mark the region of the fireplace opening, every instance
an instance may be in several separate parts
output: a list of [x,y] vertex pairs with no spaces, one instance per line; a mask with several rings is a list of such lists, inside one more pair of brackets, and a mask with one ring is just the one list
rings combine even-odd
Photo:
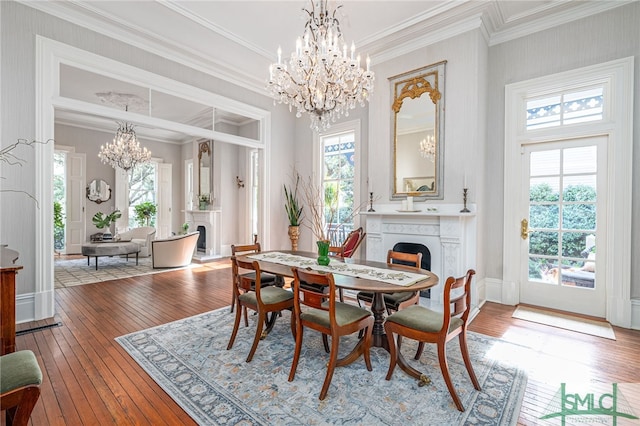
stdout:
[[197,229],[199,231],[199,235],[197,243],[197,251],[200,252],[206,253],[206,227],[204,226],[198,226]]
[[[431,270],[431,257],[429,249],[425,245],[418,243],[402,242],[398,242],[393,247],[393,251],[415,254],[422,253],[421,268],[427,270]],[[420,291],[420,296],[423,297],[430,298],[430,289]]]

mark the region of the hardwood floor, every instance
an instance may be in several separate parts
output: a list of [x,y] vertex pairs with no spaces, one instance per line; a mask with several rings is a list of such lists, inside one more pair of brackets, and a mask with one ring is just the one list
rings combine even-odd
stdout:
[[[44,378],[41,397],[30,419],[33,425],[164,425],[194,425],[193,421],[128,355],[113,338],[119,336],[229,305],[231,299],[229,262],[225,260],[191,269],[66,288],[56,290],[56,317],[50,320],[18,325],[18,331],[59,322],[59,326],[19,335],[16,348],[33,350],[43,370]],[[487,303],[470,326],[471,330],[522,345],[523,351],[516,354],[496,355],[514,357],[530,374],[518,424],[527,425],[543,424],[539,418],[562,382],[582,381],[587,380],[606,383],[619,382],[640,382],[640,331],[615,328],[616,341],[586,335],[511,318],[514,307]]]

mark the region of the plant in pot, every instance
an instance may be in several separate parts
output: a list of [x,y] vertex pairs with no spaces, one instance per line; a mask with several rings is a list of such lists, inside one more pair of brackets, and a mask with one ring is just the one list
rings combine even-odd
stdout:
[[157,207],[155,203],[149,202],[144,202],[134,206],[134,210],[136,215],[135,218],[139,226],[153,226],[152,218],[156,215]]
[[107,232],[102,233],[102,240],[109,240],[113,237],[110,231],[110,225],[122,216],[121,212],[118,210],[114,210],[113,212],[105,215],[101,211],[95,214],[92,219],[93,224],[100,230],[107,228]]
[[303,206],[300,205],[297,194],[300,177],[296,175],[296,183],[293,190],[285,185],[284,184],[285,202],[285,209],[289,221],[288,234],[291,241],[292,249],[293,251],[297,251],[298,247],[299,231],[299,227],[302,221],[302,216]]

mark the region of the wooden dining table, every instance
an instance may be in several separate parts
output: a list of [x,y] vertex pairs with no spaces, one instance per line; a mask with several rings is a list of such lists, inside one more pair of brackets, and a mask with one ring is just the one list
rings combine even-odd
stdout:
[[[371,308],[374,318],[374,326],[372,332],[373,346],[389,350],[387,338],[384,329],[384,322],[386,311],[384,299],[384,293],[411,292],[428,289],[437,285],[440,280],[437,275],[427,270],[418,270],[401,265],[390,265],[384,262],[369,261],[353,259],[349,259],[349,263],[364,265],[387,270],[411,272],[425,275],[425,279],[408,286],[403,286],[367,278],[356,277],[334,273],[334,279],[336,286],[345,290],[363,291],[373,293],[373,299]],[[286,277],[293,278],[291,266],[264,260],[251,259],[251,254],[237,257],[246,261],[257,261],[261,271]],[[317,253],[311,252],[279,250],[276,252],[301,256],[312,259],[317,259]],[[343,262],[338,258],[332,258],[331,262]],[[265,254],[270,252],[261,252]]]

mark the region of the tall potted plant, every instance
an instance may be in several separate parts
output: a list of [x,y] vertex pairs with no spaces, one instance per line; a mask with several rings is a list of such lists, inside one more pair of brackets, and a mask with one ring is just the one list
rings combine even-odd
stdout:
[[299,231],[299,227],[302,221],[302,216],[303,206],[300,205],[297,194],[300,177],[296,175],[296,183],[293,189],[284,185],[285,201],[285,209],[289,221],[288,234],[291,241],[292,250],[297,251],[298,247]]

